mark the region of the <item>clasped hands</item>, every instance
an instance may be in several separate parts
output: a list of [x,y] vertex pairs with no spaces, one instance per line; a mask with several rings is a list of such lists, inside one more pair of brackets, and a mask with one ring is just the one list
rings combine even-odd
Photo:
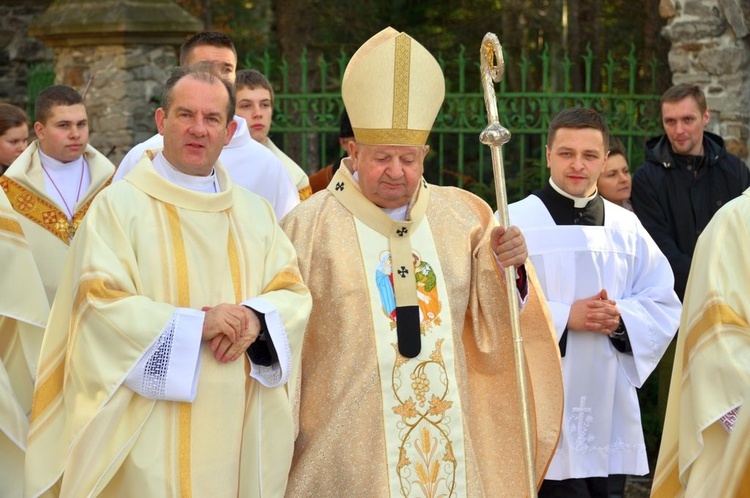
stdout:
[[234,304],[221,304],[213,307],[206,306],[201,309],[205,312],[202,334],[202,341],[210,341],[210,348],[214,353],[215,358],[219,361],[225,363],[236,361],[257,338],[260,331],[260,321],[254,312],[245,306]]
[[576,301],[571,305],[568,322],[568,328],[581,331],[585,330],[608,335],[614,331],[619,327],[620,319],[620,312],[615,301],[608,299],[607,291],[603,289],[593,296]]

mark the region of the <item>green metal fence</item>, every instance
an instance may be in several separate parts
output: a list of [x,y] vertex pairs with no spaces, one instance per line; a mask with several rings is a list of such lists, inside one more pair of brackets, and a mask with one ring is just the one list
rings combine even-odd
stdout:
[[29,68],[28,78],[27,93],[28,98],[27,111],[29,117],[33,122],[35,113],[35,103],[37,95],[44,89],[54,84],[55,75],[53,64],[37,64]]
[[[509,200],[516,200],[543,184],[548,177],[544,155],[549,120],[561,109],[574,105],[594,108],[605,116],[614,134],[626,145],[632,169],[642,163],[645,138],[661,133],[659,99],[656,86],[656,61],[638,61],[633,48],[628,56],[616,59],[610,54],[606,61],[597,61],[590,50],[578,61],[571,61],[567,55],[555,59],[547,48],[538,55],[513,59],[505,55],[506,76],[513,72],[521,75],[515,88],[510,88],[505,79],[497,88],[500,122],[512,132],[513,138],[503,149]],[[272,137],[289,155],[310,172],[337,159],[340,154],[337,139],[341,109],[340,84],[349,56],[343,52],[332,58],[321,56],[311,57],[305,52],[292,64],[282,58],[279,63],[267,53],[258,58],[246,57],[240,66],[257,68],[267,76],[277,90]],[[457,186],[471,190],[493,203],[492,165],[488,148],[479,143],[478,135],[486,125],[486,114],[479,76],[479,56],[462,48],[451,60],[438,56],[446,76],[446,99],[434,125],[430,140],[432,151],[427,159],[425,176],[433,183]],[[29,72],[29,103],[33,102],[39,91],[52,83],[54,77],[51,66],[38,66]],[[579,92],[571,91],[571,72],[582,69],[585,73],[585,89]],[[592,88],[592,71],[601,67],[601,88]],[[638,93],[635,88],[650,88],[648,93]]]
[[[576,63],[566,55],[555,61],[547,48],[534,58],[523,57],[516,61],[505,57],[506,75],[512,71],[520,71],[520,87],[511,89],[504,80],[497,88],[500,122],[512,132],[513,138],[503,149],[509,199],[515,201],[546,182],[548,176],[544,154],[549,120],[562,109],[571,106],[583,106],[596,109],[605,116],[614,135],[621,139],[627,148],[631,169],[642,163],[644,139],[661,132],[659,101],[656,85],[657,61],[638,61],[633,48],[629,55],[616,60],[610,53],[606,61],[597,61],[590,50]],[[264,73],[278,90],[272,132],[295,160],[310,172],[329,163],[339,155],[336,141],[341,105],[340,82],[349,57],[343,53],[333,60],[320,57],[313,60],[304,52],[292,65],[284,59],[278,64],[266,53],[260,58],[245,58],[244,67],[253,67]],[[429,181],[443,185],[454,185],[472,190],[492,203],[494,196],[491,159],[488,148],[479,143],[478,136],[487,123],[479,75],[479,56],[468,57],[463,47],[453,61],[438,57],[446,75],[446,98],[429,140],[432,150],[426,164],[426,175]],[[581,92],[570,92],[572,70],[585,70],[585,89]],[[592,88],[592,70],[601,66],[601,89]],[[636,88],[647,86],[649,93],[637,93]]]

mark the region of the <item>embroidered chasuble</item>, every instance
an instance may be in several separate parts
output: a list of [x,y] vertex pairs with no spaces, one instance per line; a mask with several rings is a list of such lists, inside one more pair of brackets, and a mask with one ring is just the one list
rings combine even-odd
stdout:
[[[509,206],[510,222],[521,229],[526,239],[529,255],[547,299],[558,339],[567,330],[567,342],[562,364],[565,393],[562,434],[545,479],[555,480],[590,477],[604,477],[610,474],[645,474],[649,471],[636,391],[653,370],[676,332],[681,305],[673,290],[673,276],[668,262],[633,213],[604,200],[603,226],[583,225],[557,225],[546,204],[534,194],[526,198]],[[615,300],[627,330],[632,352],[623,354],[617,350],[607,335],[586,331],[566,329],[571,306],[575,301],[595,295],[605,288],[609,299]],[[574,210],[572,201],[546,187],[548,196],[557,196],[557,202],[568,205],[569,214],[590,215],[586,211]]]
[[44,329],[49,311],[49,307],[35,262],[15,212],[4,194],[0,192],[0,258],[2,265],[0,276],[0,363],[0,496],[23,497],[23,478],[24,456],[33,389],[33,385]]
[[[301,273],[313,296],[313,308],[303,344],[303,357],[295,403],[297,440],[286,496],[510,496],[524,488],[521,429],[504,284],[488,242],[490,231],[496,224],[489,207],[477,197],[460,189],[436,187],[423,182],[410,205],[406,221],[394,220],[365,198],[347,168],[340,168],[327,188],[293,210],[281,223],[297,249]],[[528,299],[522,314],[535,426],[537,476],[541,479],[557,440],[562,400],[559,358],[545,304],[541,301],[532,267],[527,266],[530,282]],[[401,355],[402,332],[398,330],[401,308],[412,309],[415,327],[404,329],[413,357]]]
[[39,156],[38,141],[33,141],[0,180],[0,185],[19,216],[19,221],[27,238],[39,270],[50,306],[53,300],[71,240],[95,196],[110,183],[115,168],[108,159],[88,144],[84,153],[92,182],[86,192],[82,192],[75,206],[71,206],[73,213],[72,221],[68,219],[68,213],[46,193],[44,175]]
[[26,493],[36,497],[53,486],[61,488],[62,496],[205,497],[275,497],[283,495],[293,450],[293,422],[287,386],[268,388],[249,376],[250,364],[246,355],[226,365],[215,360],[207,342],[202,343],[196,395],[192,404],[150,399],[137,395],[122,384],[127,374],[162,333],[178,307],[195,308],[260,299],[280,312],[290,349],[276,352],[297,369],[304,325],[310,309],[310,296],[300,278],[292,245],[275,222],[270,203],[234,185],[221,165],[214,167],[221,193],[207,194],[180,188],[158,175],[146,155],[124,181],[115,183],[94,201],[73,242],[43,346],[29,432],[26,469]]
[[[750,302],[747,298],[747,278],[750,273],[750,261],[746,255],[750,236],[750,189],[717,211],[699,238],[693,256],[681,318],[663,435],[651,495],[658,498],[715,496],[740,498],[750,496],[750,404]],[[736,418],[725,418],[737,409]]]

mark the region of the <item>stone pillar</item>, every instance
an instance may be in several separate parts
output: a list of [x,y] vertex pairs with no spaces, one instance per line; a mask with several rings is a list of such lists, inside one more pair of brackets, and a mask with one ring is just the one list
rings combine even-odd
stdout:
[[202,29],[201,23],[170,0],[57,0],[30,26],[30,32],[55,51],[55,81],[75,88],[85,96],[91,134],[90,143],[117,164],[132,146],[150,137],[155,131],[153,116],[159,102],[162,86],[177,63],[176,49],[187,36]]
[[27,110],[28,97],[27,92],[27,77],[30,66],[42,63],[51,63],[53,59],[53,52],[38,40],[28,36],[28,28],[33,19],[44,12],[50,4],[50,0],[5,0],[0,5],[0,101],[10,103]]
[[669,55],[669,61],[673,76],[673,83],[694,83],[700,86],[706,94],[711,117],[708,129],[720,135],[725,139],[728,150],[745,160],[750,166],[750,3],[746,0],[661,0],[660,14],[669,21],[663,32],[672,45]]

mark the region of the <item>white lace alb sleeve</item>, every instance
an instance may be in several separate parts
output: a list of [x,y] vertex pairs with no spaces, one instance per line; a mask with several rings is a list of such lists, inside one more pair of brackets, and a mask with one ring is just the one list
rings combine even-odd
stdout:
[[276,387],[285,384],[289,378],[292,360],[291,351],[282,319],[276,307],[261,298],[256,297],[242,303],[243,305],[263,314],[270,337],[278,357],[278,362],[268,366],[259,365],[251,361],[251,371],[250,376],[257,380],[266,387]]
[[153,345],[148,349],[125,379],[124,385],[142,396],[153,399],[184,402],[193,402],[197,391],[197,382],[200,370],[200,353],[204,316],[204,312],[188,308],[177,308],[171,319]]

